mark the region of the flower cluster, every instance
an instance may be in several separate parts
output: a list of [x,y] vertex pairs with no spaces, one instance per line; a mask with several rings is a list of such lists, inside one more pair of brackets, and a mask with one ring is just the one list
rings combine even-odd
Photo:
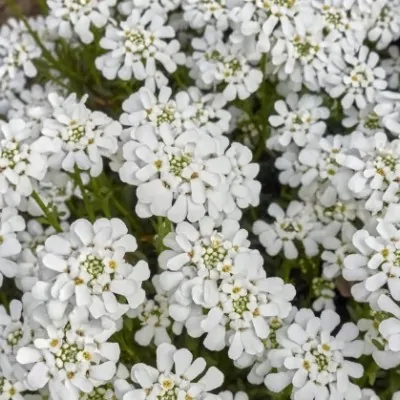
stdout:
[[159,257],[160,268],[167,270],[161,273],[159,280],[164,289],[171,291],[169,312],[172,318],[179,322],[184,323],[190,336],[197,337],[206,334],[203,345],[210,350],[219,350],[229,346],[228,356],[235,360],[244,354],[254,355],[263,350],[263,341],[268,338],[270,331],[268,323],[268,317],[286,318],[292,309],[290,302],[295,296],[295,288],[279,278],[267,278],[262,265],[263,261],[258,251],[249,249],[248,232],[240,228],[238,223],[232,220],[224,220],[221,229],[216,229],[212,219],[207,217],[199,221],[198,228],[186,222],[178,223],[175,233],[166,236],[164,243],[169,249],[162,252]]
[[196,222],[206,215],[221,220],[228,215],[238,220],[241,216],[241,208],[258,205],[259,201],[260,183],[254,179],[259,171],[258,165],[251,162],[252,155],[248,148],[239,143],[232,143],[229,147],[229,140],[224,136],[215,134],[219,132],[218,121],[208,120],[208,130],[203,128],[202,119],[193,119],[198,113],[187,92],[178,93],[175,100],[170,99],[171,90],[165,87],[160,90],[158,99],[145,88],[128,98],[123,104],[124,113],[121,117],[121,123],[131,126],[130,136],[124,140],[123,151],[124,162],[119,171],[121,180],[137,187],[138,202],[136,208],[137,214],[141,217],[159,216],[166,217],[171,221],[177,223],[187,219],[191,222]]
[[400,150],[400,0],[41,0],[42,16],[26,17],[12,1],[7,1],[15,15],[0,25],[0,400],[275,400],[398,400],[400,396]]

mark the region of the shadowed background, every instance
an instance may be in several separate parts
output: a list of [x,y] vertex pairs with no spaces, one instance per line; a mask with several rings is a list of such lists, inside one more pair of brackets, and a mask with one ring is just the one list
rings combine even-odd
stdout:
[[[38,12],[37,2],[34,0],[12,0],[12,1],[21,6],[25,14],[30,15],[30,14],[34,14]],[[12,14],[7,7],[5,0],[0,0],[0,24],[2,23],[8,18],[13,15]]]

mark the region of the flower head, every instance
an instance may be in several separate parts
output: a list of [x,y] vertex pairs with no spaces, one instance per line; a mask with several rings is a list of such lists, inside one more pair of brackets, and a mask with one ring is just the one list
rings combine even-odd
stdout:
[[[143,260],[132,266],[126,259],[126,253],[135,251],[137,247],[135,238],[129,234],[126,225],[119,219],[99,219],[93,224],[83,218],[72,223],[69,232],[51,236],[45,241],[45,250],[42,254],[42,262],[45,267],[54,272],[52,278],[47,281],[38,281],[32,289],[34,297],[40,300],[45,299],[50,313],[63,313],[69,304],[88,309],[94,318],[108,316],[117,319],[131,308],[135,308],[143,302],[145,297],[144,291],[141,287],[143,281],[149,279],[149,267]],[[125,304],[118,302],[117,296],[121,296],[127,300]]]
[[270,359],[273,365],[278,368],[278,372],[273,372],[267,375],[265,383],[270,390],[277,392],[291,383],[293,384],[293,396],[294,400],[319,399],[325,397],[336,390],[342,396],[351,389],[356,396],[360,389],[356,386],[351,384],[349,379],[362,377],[363,371],[363,366],[346,358],[359,358],[363,350],[363,341],[356,339],[359,332],[357,327],[352,323],[347,323],[343,325],[337,334],[333,334],[333,330],[340,324],[340,316],[331,310],[322,311],[321,317],[315,317],[312,311],[308,309],[300,309],[297,314],[293,323],[286,329],[279,332],[278,338],[281,348],[270,351]]
[[118,144],[117,140],[122,130],[121,125],[100,111],[91,111],[85,106],[86,96],[78,102],[76,94],[72,94],[65,99],[51,93],[49,100],[54,108],[52,118],[45,119],[41,135],[34,144],[35,149],[49,155],[49,163],[52,168],[62,169],[68,172],[74,172],[76,168],[83,171],[89,171],[91,176],[97,176],[102,172],[103,166],[102,156],[109,157],[117,152]]
[[179,42],[174,38],[175,32],[171,26],[165,24],[165,16],[161,15],[150,9],[142,13],[139,9],[134,9],[126,20],[121,21],[118,25],[108,24],[106,28],[106,35],[100,40],[100,46],[109,52],[96,59],[96,65],[107,79],[113,80],[117,77],[126,81],[133,77],[138,80],[144,80],[154,88],[157,80],[161,79],[165,80],[163,69],[172,74],[177,69],[177,63],[184,63],[184,56],[179,51]]
[[132,389],[125,394],[126,399],[132,396],[138,396],[138,398],[148,399],[155,398],[162,400],[174,398],[180,398],[184,399],[197,398],[202,399],[212,395],[208,393],[222,385],[224,378],[223,373],[215,367],[210,367],[200,379],[199,376],[206,370],[206,361],[202,358],[194,359],[190,351],[184,348],[177,350],[175,346],[165,343],[157,347],[157,368],[144,364],[136,364],[132,367],[131,376],[133,383]]
[[26,198],[32,194],[34,184],[44,178],[48,167],[48,162],[45,156],[40,153],[32,143],[29,126],[21,119],[12,119],[8,123],[2,122],[0,126],[0,178],[1,186],[0,201],[2,205],[19,206],[23,198]]
[[44,329],[35,339],[33,345],[20,348],[17,354],[17,361],[23,365],[29,364],[29,372],[27,378],[27,382],[31,390],[37,390],[49,384],[50,394],[58,399],[78,398],[80,392],[89,393],[96,387],[104,384],[111,380],[115,373],[120,350],[117,343],[106,342],[116,329],[114,324],[102,324],[98,321],[89,323],[87,314],[81,310],[76,310],[69,318],[61,322],[59,326],[53,325],[51,321],[42,316],[40,319]]
[[90,43],[94,40],[94,36],[90,29],[92,25],[98,28],[104,27],[110,19],[110,8],[116,4],[116,0],[48,0],[49,12],[49,16],[47,19],[48,28],[52,31],[56,31],[62,37],[71,40],[76,33],[82,41],[86,44]]
[[0,287],[2,286],[3,280],[3,275],[10,279],[18,273],[18,267],[13,258],[21,252],[21,244],[17,236],[17,233],[23,231],[25,228],[25,220],[18,214],[17,209],[6,207],[0,211]]

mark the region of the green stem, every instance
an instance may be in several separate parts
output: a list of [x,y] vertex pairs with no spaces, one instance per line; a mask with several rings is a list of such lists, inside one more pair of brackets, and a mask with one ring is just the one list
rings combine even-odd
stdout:
[[9,302],[7,297],[4,291],[0,291],[0,304],[2,304],[7,310],[9,307]]
[[103,173],[99,178],[104,179],[104,186],[106,186],[112,190],[112,196],[110,197],[110,201],[123,217],[124,216],[131,226],[136,233],[140,232],[143,230],[140,223],[136,219],[133,214],[133,210],[128,210],[121,201],[120,202],[116,196],[117,191],[116,193],[113,189],[113,183],[106,174]]
[[186,89],[186,87],[185,83],[184,83],[179,75],[179,74],[178,70],[173,76],[173,77],[175,80],[179,88]]
[[137,232],[141,231],[141,227],[133,217],[130,211],[127,210],[120,202],[117,198],[113,196],[112,198],[112,202],[115,206],[118,211],[125,217],[134,229],[136,233]]
[[153,243],[155,247],[158,254],[162,252],[164,249],[164,242],[163,242],[165,237],[172,229],[170,221],[167,218],[163,217],[157,216],[155,222],[152,221],[153,229],[154,229],[156,233],[154,237]]
[[96,179],[92,179],[92,186],[97,199],[101,199],[101,206],[104,213],[107,218],[111,218],[112,217],[111,210],[110,212],[108,201],[109,203],[109,196],[104,197],[106,198],[101,198],[103,197],[100,192],[100,187],[98,182]]
[[76,182],[81,191],[84,203],[87,213],[88,217],[91,222],[94,222],[95,218],[95,214],[91,204],[90,200],[87,195],[86,189],[82,181],[81,174],[80,176],[80,171],[76,168],[75,174]]
[[[264,77],[263,83],[262,83],[260,95],[261,99],[261,110],[260,117],[262,120],[262,129],[259,136],[259,142],[254,154],[253,160],[258,160],[262,155],[266,148],[265,142],[269,135],[269,131],[268,118],[270,111],[270,109],[274,102],[274,100],[270,95],[275,91],[271,90],[271,85],[268,80]],[[260,67],[264,75],[266,60],[266,55],[264,54],[261,60],[261,64]]]
[[62,229],[57,217],[54,212],[51,212],[42,200],[36,191],[34,191],[33,190],[32,197],[38,205],[43,212],[47,219],[49,224],[58,232],[62,232]]
[[296,265],[296,262],[293,260],[285,259],[285,260],[282,264],[280,270],[281,273],[280,274],[281,278],[286,282],[289,282],[292,268]]

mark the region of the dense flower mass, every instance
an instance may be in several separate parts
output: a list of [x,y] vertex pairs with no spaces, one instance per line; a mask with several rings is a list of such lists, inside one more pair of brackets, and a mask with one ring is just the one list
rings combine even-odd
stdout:
[[0,23],[0,400],[400,400],[400,0],[39,0],[37,17],[24,16],[16,1],[5,2],[13,15]]

